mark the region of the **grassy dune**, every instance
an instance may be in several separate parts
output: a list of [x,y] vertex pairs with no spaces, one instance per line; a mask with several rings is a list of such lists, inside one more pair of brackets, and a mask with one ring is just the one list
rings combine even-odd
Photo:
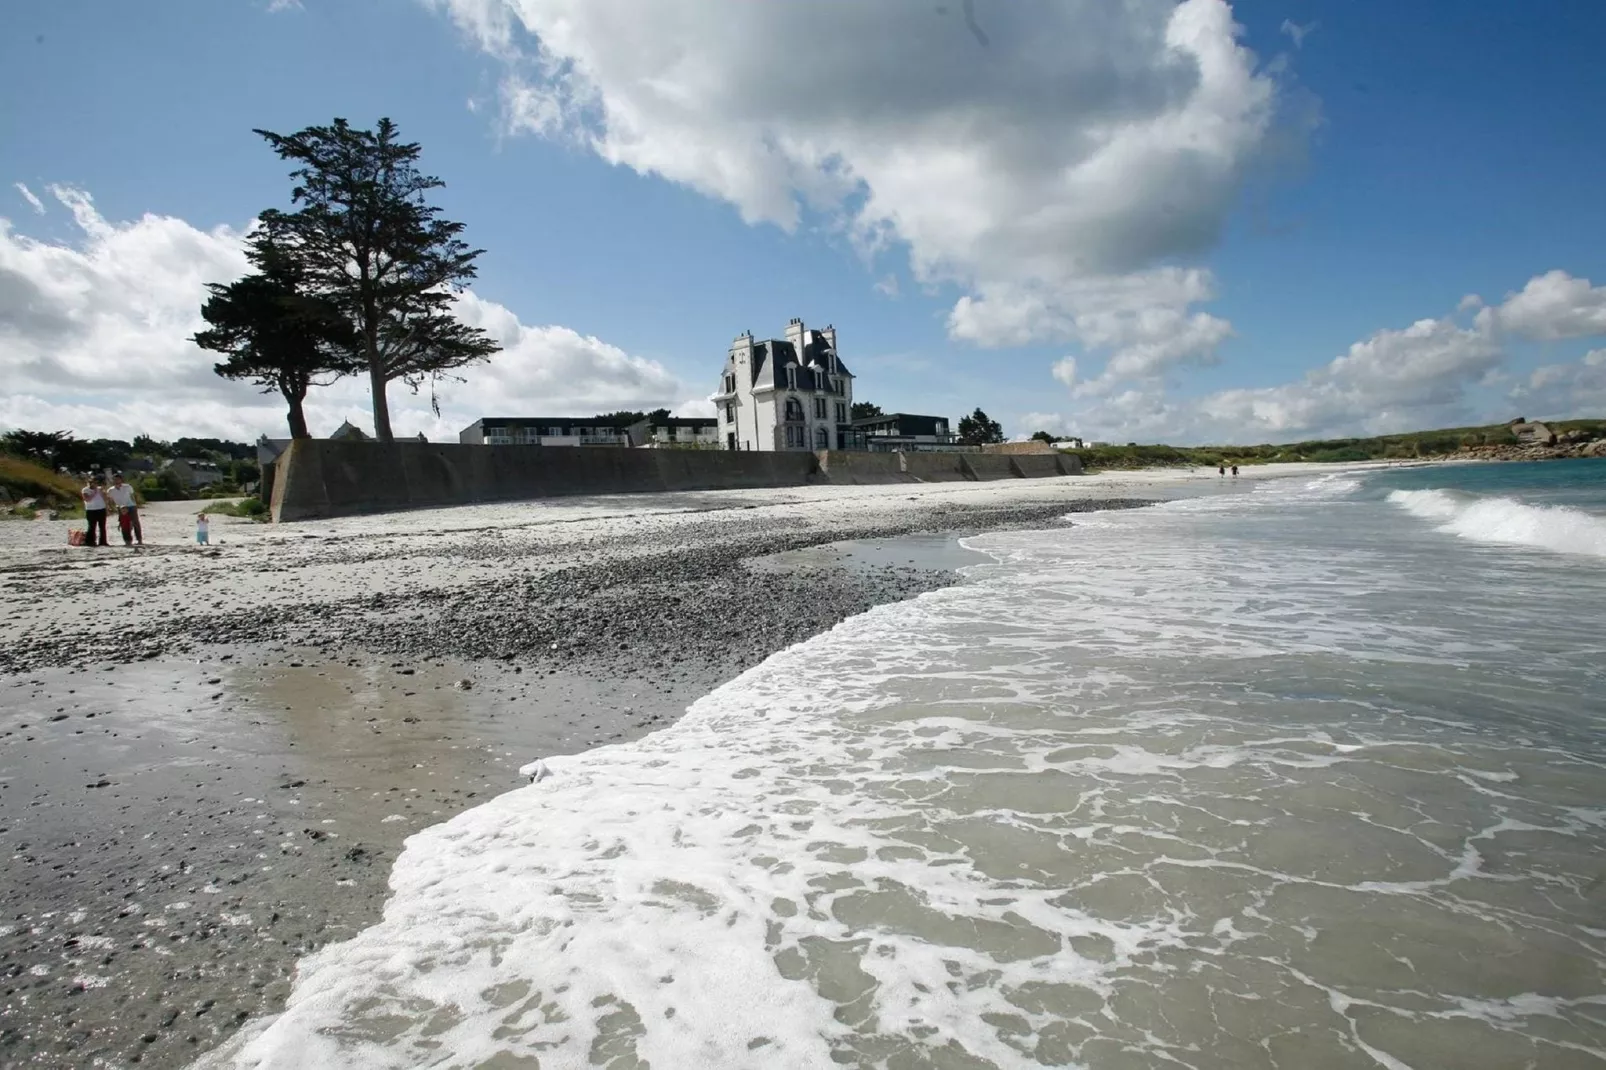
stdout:
[[[1371,437],[1318,440],[1273,445],[1181,447],[1153,445],[1098,446],[1076,451],[1088,469],[1130,469],[1160,466],[1190,466],[1207,467],[1286,462],[1343,462],[1440,457],[1457,453],[1462,447],[1517,444],[1507,424],[1454,428]],[[1606,420],[1578,420],[1546,421],[1546,426],[1558,434],[1574,429],[1588,429],[1606,435]]]

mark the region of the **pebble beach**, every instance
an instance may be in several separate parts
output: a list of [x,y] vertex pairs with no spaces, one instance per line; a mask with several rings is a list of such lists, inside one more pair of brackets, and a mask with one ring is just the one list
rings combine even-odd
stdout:
[[4,615],[0,648],[0,834],[9,862],[0,878],[0,1060],[9,1066],[183,1065],[285,999],[298,957],[371,924],[385,901],[389,868],[407,836],[522,783],[517,769],[530,760],[636,738],[673,721],[698,696],[772,654],[870,608],[958,582],[963,534],[1050,526],[1079,511],[1129,507],[1215,485],[1176,472],[1004,483],[812,488],[500,504],[278,526],[214,517],[211,546],[193,545],[193,503],[160,504],[145,511],[145,548],[68,549],[63,521],[0,525]]

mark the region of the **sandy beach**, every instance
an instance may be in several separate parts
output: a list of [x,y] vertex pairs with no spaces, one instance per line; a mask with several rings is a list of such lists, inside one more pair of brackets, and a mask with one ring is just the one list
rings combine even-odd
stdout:
[[1201,493],[1247,493],[1258,479],[1302,474],[1319,466],[1282,465],[1223,481],[1213,471],[1121,473],[1047,480],[704,493],[501,504],[277,526],[214,518],[211,547],[193,545],[193,503],[160,504],[145,511],[146,548],[68,549],[63,521],[0,524],[0,689],[0,832],[9,860],[0,882],[0,967],[4,972],[0,1060],[7,1065],[183,1066],[249,1019],[278,1009],[299,955],[356,932],[379,916],[389,868],[406,836],[519,784],[522,763],[640,736],[674,720],[690,701],[771,654],[867,609],[957,582],[956,569],[980,559],[956,544],[963,534],[1060,525],[1069,514]]

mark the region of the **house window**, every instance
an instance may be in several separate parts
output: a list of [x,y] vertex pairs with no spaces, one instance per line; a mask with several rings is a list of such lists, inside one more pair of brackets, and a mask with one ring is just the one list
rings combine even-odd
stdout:
[[789,421],[801,421],[805,418],[803,409],[798,399],[794,398],[788,398],[785,407],[785,419]]
[[827,404],[825,398],[814,398],[815,417],[819,419],[825,419],[827,415],[826,406]]
[[787,368],[787,377],[789,389],[797,390],[797,370],[794,365]]
[[735,422],[735,407],[734,402],[727,402],[725,405],[725,416],[726,422]]
[[823,426],[818,426],[815,431],[815,449],[824,450],[829,448],[829,437],[827,429]]
[[835,404],[836,422],[843,423],[847,422],[847,406],[843,403],[839,402]]

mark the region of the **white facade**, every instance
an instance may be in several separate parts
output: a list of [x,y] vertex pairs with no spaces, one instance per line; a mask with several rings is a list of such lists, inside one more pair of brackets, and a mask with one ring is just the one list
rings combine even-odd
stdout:
[[837,335],[833,325],[821,330],[807,330],[801,319],[792,319],[784,339],[755,340],[751,330],[736,338],[731,347],[715,394],[711,397],[718,411],[718,440],[725,449],[770,451],[840,449],[850,431],[853,377],[837,356]]

